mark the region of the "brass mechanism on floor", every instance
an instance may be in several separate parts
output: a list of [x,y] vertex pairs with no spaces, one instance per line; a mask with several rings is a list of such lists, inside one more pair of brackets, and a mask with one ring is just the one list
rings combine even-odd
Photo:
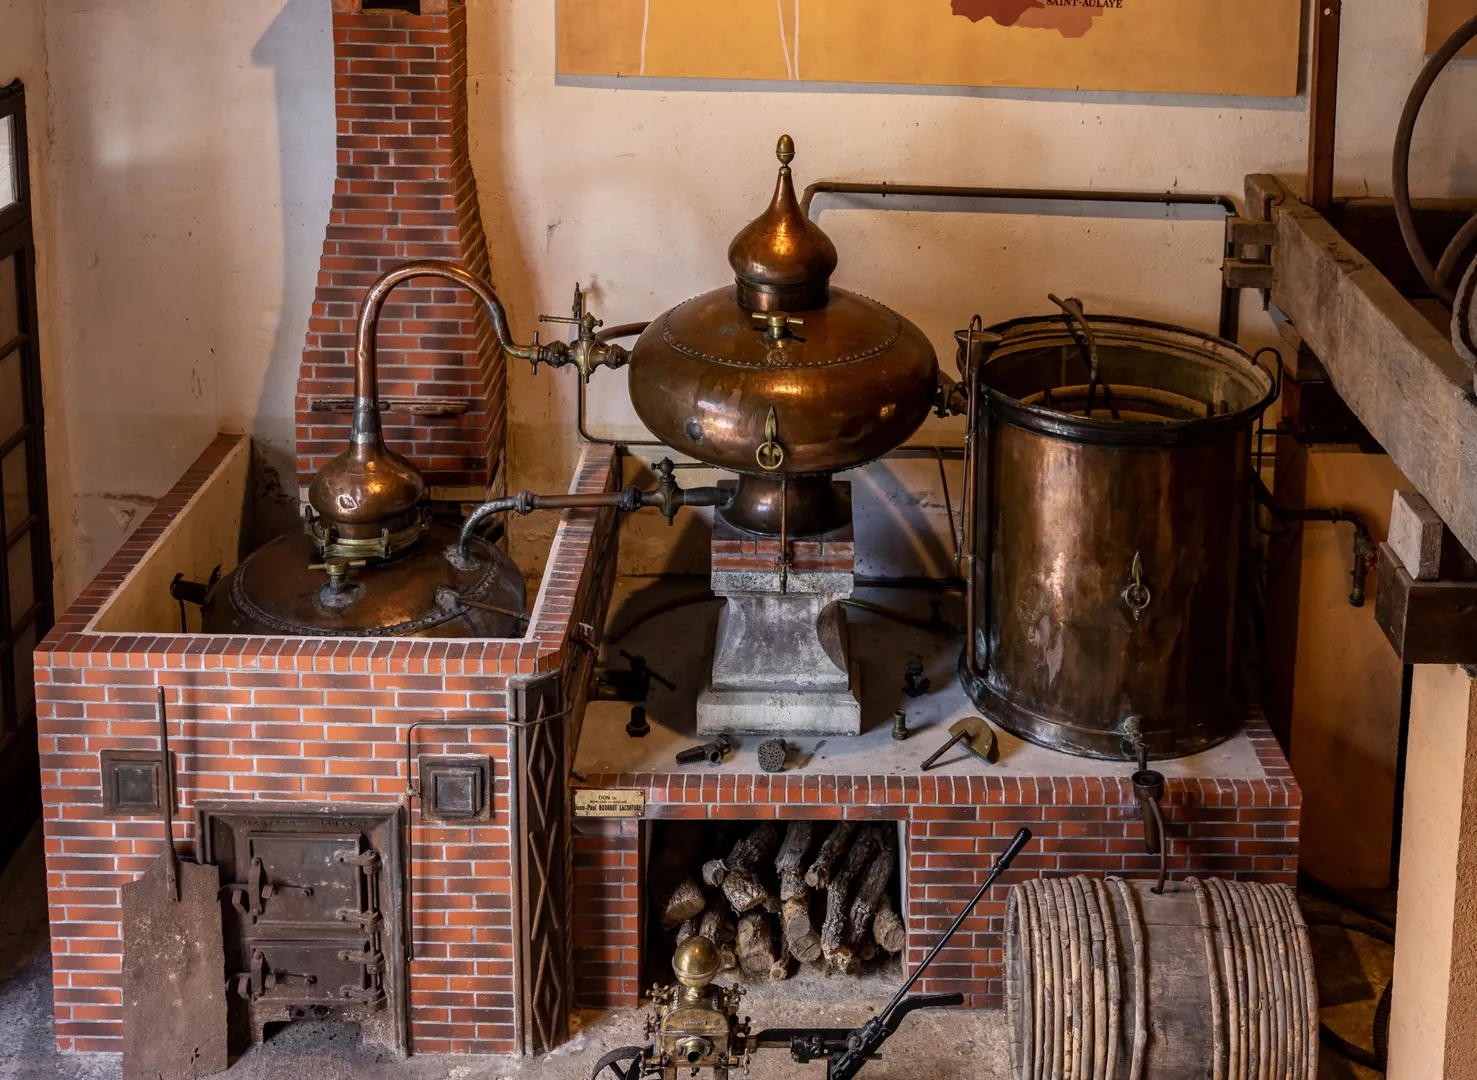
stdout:
[[715,1080],[725,1080],[733,1069],[747,1070],[754,1050],[786,1049],[797,1064],[826,1060],[826,1080],[851,1080],[877,1054],[908,1014],[919,1009],[962,1005],[965,997],[958,993],[907,995],[914,985],[1032,837],[1024,827],[1016,833],[991,870],[984,883],[889,1002],[875,1017],[856,1029],[818,1028],[774,1028],[750,1034],[750,1019],[738,1017],[742,988],[713,985],[719,967],[716,947],[706,937],[696,935],[680,945],[672,961],[677,984],[655,988],[650,992],[655,1008],[645,1031],[654,1038],[646,1047],[624,1046],[602,1056],[591,1075],[594,1080],[608,1067],[618,1080],[674,1080],[682,1070],[711,1069]]

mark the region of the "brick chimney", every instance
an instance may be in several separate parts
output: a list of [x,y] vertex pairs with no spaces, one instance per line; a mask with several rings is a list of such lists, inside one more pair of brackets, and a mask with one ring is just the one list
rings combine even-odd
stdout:
[[[490,268],[468,150],[466,76],[467,30],[465,0],[369,0],[370,11],[358,0],[332,0],[337,130],[337,178],[298,384],[295,410],[299,483],[346,447],[353,382],[352,359],[358,309],[366,289],[384,271],[414,258],[454,259],[485,279]],[[483,488],[501,466],[506,432],[506,362],[483,310],[464,291],[422,278],[398,286],[383,309],[378,338],[379,383],[386,441],[422,468],[429,484],[445,488]]]

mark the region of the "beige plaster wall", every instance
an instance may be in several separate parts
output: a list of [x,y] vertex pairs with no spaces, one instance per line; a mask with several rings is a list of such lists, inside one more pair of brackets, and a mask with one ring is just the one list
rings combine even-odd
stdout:
[[[1473,679],[1457,666],[1420,665],[1415,668],[1410,721],[1391,1021],[1388,1080],[1427,1080],[1477,1076],[1477,1059],[1470,1054],[1477,1029],[1477,1009],[1473,1009],[1471,924],[1477,921],[1471,903],[1473,847],[1477,842],[1477,730],[1472,726]],[[1453,1030],[1465,1056],[1450,1054]],[[1464,1015],[1453,1015],[1452,1005],[1461,1005]],[[1454,925],[1459,913],[1464,925]],[[1459,953],[1463,962],[1452,966]]]
[[[1352,559],[1352,527],[1343,524],[1311,523],[1304,525],[1289,759],[1305,794],[1300,853],[1302,865],[1322,880],[1344,889],[1383,888],[1389,883],[1396,764],[1400,718],[1402,667],[1374,619],[1376,574],[1366,574],[1366,604],[1360,609],[1348,605]],[[1362,515],[1377,543],[1386,537],[1393,491],[1410,484],[1387,457],[1324,447],[1307,451],[1305,506],[1350,508]]]
[[[52,465],[72,473],[53,485],[61,598],[74,594],[218,429],[250,431],[280,464],[291,455],[291,399],[333,177],[329,0],[253,0],[205,5],[179,0],[65,0],[46,9],[49,156],[40,195],[50,221],[46,368]],[[967,93],[624,84],[623,90],[555,84],[553,0],[471,0],[474,149],[495,273],[520,337],[530,336],[538,312],[564,312],[577,279],[607,322],[646,317],[729,276],[722,256],[731,234],[758,210],[773,181],[773,140],[786,130],[800,143],[799,177],[1239,192],[1246,171],[1302,172],[1307,101],[1226,100],[1024,91]],[[1044,310],[1047,290],[1078,293],[1088,305],[1213,327],[1218,256],[1214,223],[830,211],[822,219],[843,252],[839,281],[884,299],[919,322],[939,346],[975,311],[991,320]],[[1339,188],[1383,192],[1399,102],[1421,63],[1422,4],[1346,0]],[[570,377],[512,366],[512,484],[562,491],[575,461]],[[878,554],[899,570],[936,567],[946,548],[936,527],[945,517],[935,466],[914,462],[876,468],[861,483],[880,491],[859,530],[898,541]],[[1426,194],[1477,190],[1471,101],[1477,70],[1470,62],[1436,89],[1416,145],[1415,189]],[[597,428],[631,432],[621,377],[601,374],[592,388]],[[660,520],[644,519],[627,539],[628,562],[664,566],[670,533]],[[1247,332],[1263,336],[1266,320],[1248,298]],[[958,422],[933,421],[927,438],[955,435]],[[530,519],[519,536],[553,527]]]

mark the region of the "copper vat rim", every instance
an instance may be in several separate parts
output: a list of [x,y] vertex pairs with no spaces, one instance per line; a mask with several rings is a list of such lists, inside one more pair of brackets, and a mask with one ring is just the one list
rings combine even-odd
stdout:
[[1021,317],[988,327],[986,332],[1003,338],[990,352],[976,374],[985,404],[991,415],[1046,436],[1084,444],[1157,448],[1220,437],[1251,424],[1270,407],[1280,394],[1280,379],[1251,354],[1234,342],[1183,326],[1124,316],[1088,315],[1088,320],[1101,344],[1114,344],[1113,331],[1121,331],[1123,337],[1137,337],[1133,345],[1179,356],[1188,361],[1214,364],[1226,368],[1260,396],[1239,410],[1218,415],[1181,420],[1142,422],[1072,415],[1047,407],[1026,403],[987,384],[984,377],[993,361],[1016,352],[1045,345],[1075,345],[1075,341],[1061,315]]

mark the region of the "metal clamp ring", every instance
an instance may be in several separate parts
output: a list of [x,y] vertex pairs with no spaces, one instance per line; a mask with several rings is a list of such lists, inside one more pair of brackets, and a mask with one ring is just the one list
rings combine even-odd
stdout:
[[768,440],[760,445],[756,450],[756,462],[763,470],[772,471],[779,469],[783,464],[785,459],[785,452],[783,446],[776,441]]

